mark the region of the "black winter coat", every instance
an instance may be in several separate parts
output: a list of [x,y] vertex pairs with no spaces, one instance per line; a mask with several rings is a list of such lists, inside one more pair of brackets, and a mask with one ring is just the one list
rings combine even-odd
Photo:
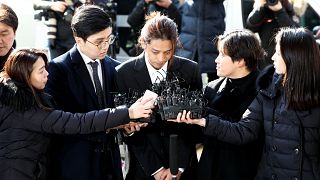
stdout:
[[[74,114],[56,110],[47,110],[39,108],[36,104],[34,97],[28,88],[17,85],[11,81],[0,83],[0,171],[0,180],[42,180],[46,179],[46,154],[48,145],[50,141],[49,134],[82,134],[94,132],[102,132],[109,128],[124,124],[129,122],[128,112],[127,108],[107,109],[99,111],[93,111],[83,114],[78,113]],[[44,104],[48,105],[48,95],[38,94]]]
[[[213,137],[209,137],[205,136],[203,144],[204,146],[198,166],[197,171],[197,179],[202,180],[253,180],[256,174],[257,168],[261,158],[263,142],[261,135],[257,140],[245,145],[240,146],[220,141]],[[204,96],[208,103],[208,113],[211,113],[231,122],[238,122],[241,118],[242,115],[257,95],[256,84],[256,79],[259,73],[255,71],[244,77],[237,79],[221,78],[211,82],[205,88]]]
[[247,110],[243,115],[242,119],[238,123],[234,123],[227,121],[215,116],[210,116],[204,131],[209,135],[217,137],[218,140],[236,144],[244,144],[257,139],[259,132],[264,130],[265,136],[265,145],[263,151],[262,159],[259,166],[257,175],[255,179],[264,179],[293,180],[297,179],[310,180],[320,180],[320,106],[304,111],[296,111],[288,109],[280,86],[282,77],[273,74],[274,69],[270,68],[267,72],[259,81],[260,89],[259,93]]
[[[197,127],[186,124],[179,124],[161,120],[161,116],[154,116],[155,121],[126,139],[131,154],[130,158],[130,168],[126,180],[153,180],[152,174],[162,167],[167,168],[169,167],[169,142],[171,134],[177,134],[179,137],[178,145],[179,149],[178,160],[178,168],[184,168],[184,171],[180,179],[195,179],[191,177],[193,172],[190,168],[191,158],[196,156],[195,147],[195,141],[198,130]],[[131,91],[143,92],[147,89],[150,89],[152,83],[145,61],[145,54],[143,53],[139,56],[131,59],[123,63],[117,67],[116,80],[120,93],[127,93]],[[173,80],[174,76],[178,77],[180,87],[188,89],[192,91],[201,90],[202,86],[201,78],[197,64],[187,59],[175,56],[174,55],[168,66],[167,80]]]

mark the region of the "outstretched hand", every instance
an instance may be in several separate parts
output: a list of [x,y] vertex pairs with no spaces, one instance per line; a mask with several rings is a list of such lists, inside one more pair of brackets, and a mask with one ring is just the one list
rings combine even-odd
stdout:
[[131,123],[127,124],[124,126],[125,134],[129,135],[136,131],[140,131],[140,129],[147,126],[148,124],[149,123],[134,122],[129,122]]
[[203,118],[199,119],[192,119],[190,118],[191,112],[192,111],[188,111],[188,112],[185,110],[181,111],[183,112],[178,113],[177,118],[175,119],[167,120],[170,121],[179,123],[194,124],[205,127],[206,123],[206,119]]
[[139,98],[135,103],[130,106],[129,111],[129,115],[130,119],[146,118],[150,117],[150,115],[152,112],[152,110],[150,109],[154,108],[154,99],[152,98],[143,98],[145,99]]

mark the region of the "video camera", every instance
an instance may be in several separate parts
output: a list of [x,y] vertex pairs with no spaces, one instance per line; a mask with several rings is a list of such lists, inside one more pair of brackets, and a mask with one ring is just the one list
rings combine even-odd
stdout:
[[79,0],[73,0],[75,1],[70,1],[70,2],[69,6],[67,6],[64,12],[56,12],[52,10],[48,9],[42,9],[45,8],[40,5],[36,4],[34,4],[34,9],[36,10],[40,10],[40,12],[39,12],[34,15],[34,19],[37,20],[42,21],[43,19],[45,20],[45,24],[49,27],[47,32],[49,47],[53,49],[54,49],[56,45],[55,41],[56,39],[56,37],[57,27],[58,29],[57,24],[58,19],[61,19],[69,23],[71,23],[73,15],[74,15],[75,8],[82,5],[82,2]]
[[[65,11],[63,13],[59,12],[57,12],[50,10],[46,9],[42,10],[38,13],[34,15],[34,19],[37,20],[42,20],[43,17],[47,22],[50,18],[60,18],[70,23],[71,23],[71,21],[75,11],[75,8],[81,6],[82,4],[83,3],[79,0],[74,0],[73,3],[66,7]],[[56,25],[55,23],[54,25]]]

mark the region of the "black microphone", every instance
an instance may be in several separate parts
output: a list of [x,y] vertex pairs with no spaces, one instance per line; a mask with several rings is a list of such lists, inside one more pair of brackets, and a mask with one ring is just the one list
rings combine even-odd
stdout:
[[173,134],[171,135],[170,136],[169,156],[169,163],[170,171],[172,175],[172,180],[175,180],[177,176],[178,172],[178,145],[177,143],[178,139],[178,135],[174,134]]

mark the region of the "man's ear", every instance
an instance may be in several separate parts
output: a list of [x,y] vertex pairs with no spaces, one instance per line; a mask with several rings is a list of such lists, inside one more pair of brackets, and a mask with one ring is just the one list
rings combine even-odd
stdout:
[[146,44],[144,40],[142,39],[144,38],[139,38],[138,41],[142,48],[145,49],[146,49]]
[[80,44],[84,42],[84,40],[82,38],[74,36],[75,42],[78,44]]
[[242,58],[238,60],[237,63],[239,67],[245,67],[246,65],[244,58]]

